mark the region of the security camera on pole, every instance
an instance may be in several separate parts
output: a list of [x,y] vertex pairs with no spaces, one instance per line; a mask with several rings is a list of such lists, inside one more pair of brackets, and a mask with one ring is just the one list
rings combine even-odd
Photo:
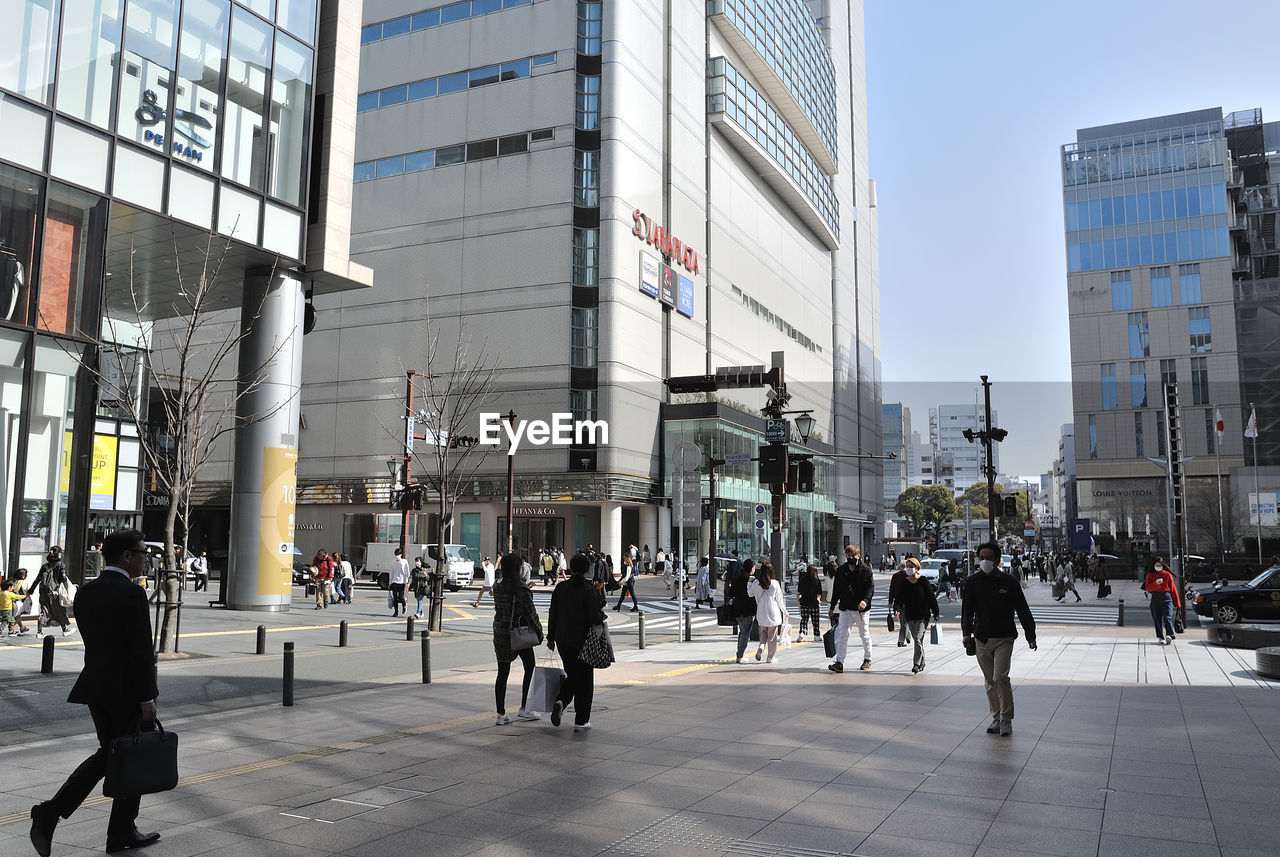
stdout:
[[981,441],[985,452],[985,462],[982,469],[987,478],[988,496],[988,539],[994,541],[996,537],[995,521],[999,500],[995,490],[996,469],[993,463],[993,443],[1004,441],[1008,434],[1007,430],[997,428],[992,426],[990,391],[991,385],[986,375],[981,375],[981,380],[984,391],[985,410],[984,429],[977,432],[966,428],[961,434],[971,443]]

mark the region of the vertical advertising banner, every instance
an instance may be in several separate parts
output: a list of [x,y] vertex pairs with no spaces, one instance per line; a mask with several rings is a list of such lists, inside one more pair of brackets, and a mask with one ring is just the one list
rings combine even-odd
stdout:
[[90,485],[90,508],[97,510],[109,510],[114,509],[118,440],[115,436],[95,435],[93,445],[91,478]]
[[692,318],[694,314],[694,282],[689,278],[682,275],[678,275],[678,285],[677,312],[686,316]]
[[640,291],[655,298],[659,297],[660,263],[657,258],[647,253],[641,252],[640,257],[641,270],[640,285]]
[[259,532],[258,584],[257,591],[259,595],[290,595],[292,590],[292,563],[296,508],[296,467],[298,456],[297,450],[285,447],[264,447],[263,454],[261,506]]

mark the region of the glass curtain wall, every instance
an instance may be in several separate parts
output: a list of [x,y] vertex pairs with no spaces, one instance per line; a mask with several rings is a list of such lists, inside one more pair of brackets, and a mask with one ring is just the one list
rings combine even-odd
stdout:
[[163,149],[169,136],[168,121],[172,108],[172,86],[177,44],[178,4],[176,0],[129,0],[126,13],[123,60],[117,114],[117,134],[149,148]]
[[57,27],[59,8],[58,0],[0,0],[0,57],[0,85],[39,102],[48,103],[51,94],[57,43]]
[[59,59],[57,105],[58,109],[101,128],[110,129],[114,88],[114,70],[119,60],[121,46],[122,0],[64,0],[65,13],[61,55]]
[[224,177],[260,191],[265,187],[266,141],[263,134],[266,91],[272,55],[272,29],[242,8],[234,7],[232,14],[232,25],[228,58],[227,83],[221,161],[221,172]]

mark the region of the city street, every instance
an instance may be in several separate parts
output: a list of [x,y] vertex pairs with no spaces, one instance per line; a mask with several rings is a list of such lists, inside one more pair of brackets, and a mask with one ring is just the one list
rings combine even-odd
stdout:
[[[445,633],[432,636],[433,682],[422,685],[418,642],[404,640],[404,623],[386,615],[384,593],[361,588],[353,605],[316,611],[299,596],[291,614],[247,614],[196,606],[184,615],[182,649],[194,655],[160,662],[160,717],[181,736],[181,783],[173,792],[144,798],[140,828],[164,834],[147,855],[465,855],[516,857],[547,855],[806,855],[1024,857],[1035,855],[1212,855],[1252,857],[1275,854],[1271,811],[1280,795],[1280,701],[1276,684],[1252,675],[1252,653],[1206,646],[1194,627],[1171,648],[1153,645],[1139,597],[1124,627],[1111,623],[1041,622],[1038,652],[1019,643],[1012,662],[1018,711],[1013,738],[989,737],[980,674],[960,646],[954,604],[944,603],[945,646],[929,647],[927,672],[912,678],[909,653],[877,622],[873,671],[831,676],[818,644],[793,645],[776,664],[732,664],[733,639],[698,618],[693,642],[675,643],[674,629],[650,634],[646,650],[636,648],[634,614],[609,612],[619,663],[597,675],[598,694],[589,734],[541,721],[494,727],[489,607],[471,608],[472,591],[449,597]],[[0,648],[5,783],[0,794],[0,854],[29,854],[27,809],[50,794],[94,744],[84,710],[63,702],[82,650],[75,636],[58,639],[55,675],[39,676],[39,645],[25,639]],[[96,796],[56,832],[54,855],[101,853],[107,801]],[[280,706],[281,644],[289,639],[298,645],[296,706]],[[648,622],[672,616],[660,578],[645,578],[640,589]],[[1074,609],[1054,602],[1034,584],[1027,590],[1039,616]],[[257,623],[268,625],[268,656],[252,654]],[[350,620],[350,648],[337,649],[337,621]],[[512,681],[507,704],[514,711],[519,681]]]

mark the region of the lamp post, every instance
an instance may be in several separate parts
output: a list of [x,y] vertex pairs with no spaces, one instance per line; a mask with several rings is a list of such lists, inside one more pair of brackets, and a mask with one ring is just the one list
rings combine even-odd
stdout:
[[[506,514],[507,522],[507,553],[512,553],[514,549],[513,535],[514,493],[514,446],[508,449]],[[513,408],[502,418],[509,426],[513,426],[517,416]]]
[[994,541],[996,533],[995,520],[996,515],[995,502],[995,485],[996,469],[993,463],[993,443],[1004,441],[1008,434],[1007,430],[991,426],[992,417],[991,413],[990,390],[991,385],[986,375],[980,376],[984,392],[985,412],[984,429],[977,432],[967,428],[961,433],[970,444],[980,440],[985,450],[985,462],[982,468],[987,480],[988,494],[988,541]]

